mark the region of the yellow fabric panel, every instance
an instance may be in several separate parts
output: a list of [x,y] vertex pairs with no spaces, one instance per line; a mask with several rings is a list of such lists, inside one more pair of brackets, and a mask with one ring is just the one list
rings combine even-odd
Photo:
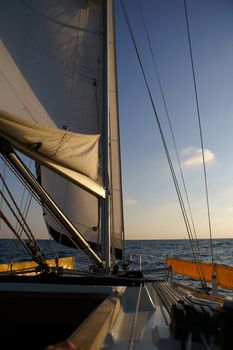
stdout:
[[228,288],[233,290],[233,267],[222,265],[216,265],[216,266],[217,284],[223,287]]
[[213,267],[216,274],[217,281],[217,285],[229,289],[233,289],[233,267],[228,266],[224,265],[216,264],[213,265],[209,263],[200,263],[198,268],[197,262],[193,261],[178,259],[167,257],[166,262],[166,267],[172,266],[174,273],[189,277],[196,279],[200,279],[200,270],[203,277],[206,282],[212,282],[212,277]]
[[[32,261],[27,261],[23,262],[18,262],[6,264],[0,264],[0,272],[15,271],[28,269],[33,268],[38,266],[38,264],[36,262]],[[65,258],[60,258],[59,261],[59,266],[64,268],[67,269],[75,269],[75,261],[73,257],[67,257]],[[49,260],[46,260],[46,261],[51,267],[55,267],[56,266],[54,258]],[[37,274],[34,272],[30,273],[27,274],[29,275]]]

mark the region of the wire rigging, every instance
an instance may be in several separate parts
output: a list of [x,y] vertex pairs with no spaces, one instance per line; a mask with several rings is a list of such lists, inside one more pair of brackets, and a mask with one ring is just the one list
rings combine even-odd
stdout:
[[[87,250],[85,249],[81,249],[69,232],[59,221],[47,205],[45,201],[43,209],[51,218],[57,224],[72,243],[73,245],[83,253],[90,259],[92,260],[92,259],[89,255]],[[8,166],[18,179],[27,189],[32,195],[35,200],[41,205],[41,201],[39,197],[30,187],[26,181],[19,172],[17,172],[13,165],[12,165],[8,159],[1,154],[2,155],[0,155],[3,160]],[[12,232],[15,234],[15,230],[13,228]],[[32,177],[34,176],[31,173]]]
[[[12,195],[4,179],[0,173],[0,177],[6,190],[9,197],[13,204],[13,206],[12,206],[4,193],[0,189],[0,195],[12,214],[15,218],[18,225],[22,232],[18,233],[16,229],[15,230],[9,221],[4,214],[2,210],[0,212],[0,217],[11,230],[15,235],[21,242],[32,257],[38,264],[44,264],[45,260],[45,259],[42,252],[35,239],[28,225]],[[21,237],[22,233],[23,232],[24,232],[28,240],[29,241],[26,241]]]
[[192,73],[194,87],[196,106],[197,110],[198,122],[200,136],[202,155],[204,178],[205,189],[206,199],[207,210],[208,220],[209,229],[210,241],[211,256],[213,267],[214,265],[213,247],[212,236],[211,219],[210,214],[210,210],[209,199],[208,190],[207,177],[206,166],[205,157],[204,146],[202,128],[200,111],[198,95],[197,90],[197,86],[195,74],[194,62],[192,48],[189,22],[187,8],[186,4],[186,0],[184,0],[184,6],[186,23],[188,39],[189,50],[190,54]]
[[[150,100],[154,114],[162,141],[163,146],[165,151],[168,162],[172,176],[178,198],[180,205],[184,221],[186,228],[190,241],[191,243],[192,241],[190,233],[190,227],[187,215],[182,197],[177,179],[174,169],[170,154],[168,148],[164,135],[162,128],[157,111],[156,110],[154,102],[150,88],[148,82],[142,62],[132,29],[126,9],[123,0],[121,0],[121,4],[122,8],[128,28],[131,38],[136,54],[141,70],[146,87]],[[193,244],[191,244],[191,249],[192,247],[194,257],[196,257],[196,253]],[[197,264],[199,263],[196,260]]]
[[140,56],[136,43],[132,30],[127,13],[126,9],[122,0],[121,1],[121,3],[127,24],[136,53],[140,66],[144,79],[146,86],[150,99],[154,113],[154,114],[159,130],[162,141],[167,158],[170,169],[175,187],[182,213],[185,225],[191,244],[191,248],[193,252],[193,254],[197,264],[200,277],[200,280],[203,280],[202,275],[201,277],[200,265],[197,260],[197,255],[190,231],[190,227],[189,222],[185,208],[181,193],[179,187],[179,186],[174,169],[170,155],[166,142],[159,119],[154,103],[149,86],[145,73]]
[[[196,230],[193,217],[190,203],[187,189],[180,160],[176,143],[172,125],[170,115],[168,109],[167,103],[165,98],[165,94],[163,88],[159,73],[158,65],[157,65],[155,56],[152,47],[150,37],[148,31],[146,22],[140,0],[137,0],[139,9],[143,24],[147,40],[155,71],[160,90],[164,106],[169,128],[174,146],[176,155],[181,176],[183,186],[190,217],[195,238],[194,241],[193,234],[191,228],[190,223],[188,223],[189,230],[190,235],[191,239],[190,244],[193,245],[195,253],[194,258],[198,261],[199,259],[198,267],[201,280],[204,280],[204,275],[200,264],[201,258],[199,243],[198,242]],[[189,222],[188,218],[187,217],[188,222]]]

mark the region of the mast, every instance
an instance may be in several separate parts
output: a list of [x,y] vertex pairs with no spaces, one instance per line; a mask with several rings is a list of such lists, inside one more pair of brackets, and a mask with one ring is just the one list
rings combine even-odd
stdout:
[[115,258],[122,259],[122,252],[124,245],[124,231],[123,214],[121,161],[120,152],[120,139],[119,116],[118,106],[117,83],[116,48],[115,42],[114,11],[113,0],[109,0],[105,2],[104,15],[105,27],[107,30],[104,40],[104,57],[106,61],[103,80],[103,97],[104,95],[103,108],[103,151],[104,156],[103,163],[103,183],[106,190],[106,198],[102,200],[103,204],[102,211],[102,236],[103,258],[106,262],[107,267],[110,268],[111,264],[111,257],[114,263]]
[[103,69],[103,107],[102,122],[102,126],[103,158],[103,184],[106,191],[106,198],[101,201],[101,236],[102,258],[106,264],[106,269],[110,269],[111,265],[110,240],[110,224],[109,187],[108,163],[109,153],[108,149],[109,135],[108,129],[109,125],[108,114],[109,109],[108,88],[108,39],[109,17],[108,15],[109,11],[109,7],[112,6],[112,1],[103,0],[103,26],[104,30],[103,51],[103,65],[106,69]]

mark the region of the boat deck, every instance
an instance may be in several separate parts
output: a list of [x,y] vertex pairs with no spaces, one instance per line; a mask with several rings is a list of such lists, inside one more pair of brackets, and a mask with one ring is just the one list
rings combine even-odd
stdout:
[[[220,340],[217,328],[212,319],[211,309],[205,304],[199,307],[187,298],[186,294],[190,292],[189,290],[183,291],[177,289],[168,283],[163,281],[156,281],[152,282],[148,282],[140,286],[125,288],[123,292],[105,300],[94,312],[92,316],[85,321],[69,339],[72,343],[76,344],[77,349],[101,349],[106,350],[114,349],[118,350],[129,349],[165,349],[185,349],[188,342],[192,345],[192,349],[204,349],[206,345],[211,343],[211,349],[220,349]],[[96,327],[97,320],[102,318],[103,322],[98,323],[98,327]],[[208,318],[213,321],[209,328]],[[91,330],[89,337],[84,336],[88,333],[88,330]]]
[[4,344],[9,344],[7,348],[12,349],[18,348],[40,350],[49,345],[68,340],[78,349],[86,350],[109,349],[121,350],[126,349],[184,349],[188,343],[192,344],[192,349],[203,349],[208,345],[212,349],[229,349],[230,333],[229,327],[232,323],[232,312],[214,312],[221,304],[211,300],[197,299],[196,295],[192,301],[189,289],[184,289],[164,281],[141,281],[131,282],[120,285],[102,285],[103,281],[97,279],[94,284],[83,284],[85,280],[78,284],[59,284],[54,282],[43,284],[38,279],[36,283],[16,283],[12,280],[1,281],[0,286],[1,328],[1,337]]

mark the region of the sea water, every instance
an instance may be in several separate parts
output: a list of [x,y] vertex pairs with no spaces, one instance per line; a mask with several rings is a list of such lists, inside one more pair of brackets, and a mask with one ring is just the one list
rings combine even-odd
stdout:
[[[130,261],[130,268],[139,270],[140,269],[144,270],[165,268],[166,256],[185,259],[194,259],[191,246],[189,240],[184,239],[182,240],[126,240],[125,245],[125,256],[126,260]],[[62,246],[51,240],[38,240],[39,245],[43,251],[47,259],[53,258],[55,256],[62,257],[75,256],[76,267],[82,270],[89,268],[90,263],[80,250]],[[0,263],[3,263],[28,260],[30,257],[27,251],[18,240],[10,239],[0,239]],[[233,266],[233,239],[213,239],[212,244],[214,262],[216,263]],[[211,262],[212,260],[210,240],[206,239],[203,239],[198,241],[201,258],[203,262]],[[189,285],[196,286],[196,282],[191,279],[185,279]],[[154,273],[150,274],[151,277],[163,277],[163,271],[158,274]],[[184,277],[176,276],[177,280],[180,280]]]

